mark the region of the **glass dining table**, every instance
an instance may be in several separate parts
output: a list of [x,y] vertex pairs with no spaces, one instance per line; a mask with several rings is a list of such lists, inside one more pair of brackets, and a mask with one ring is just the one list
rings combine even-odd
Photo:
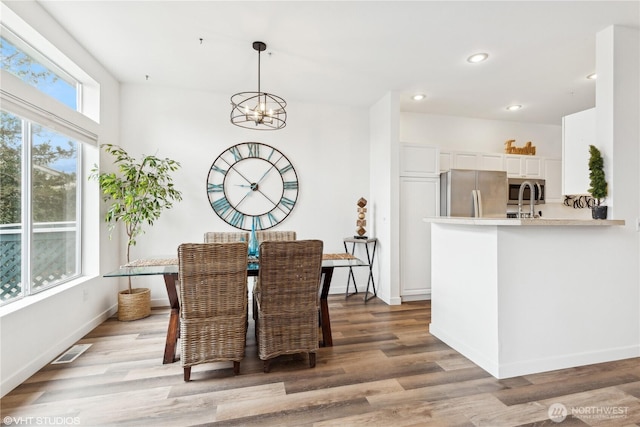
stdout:
[[[163,364],[173,363],[177,360],[176,355],[177,342],[180,334],[179,327],[180,305],[178,295],[178,259],[167,256],[162,257],[154,257],[137,260],[103,275],[103,277],[121,277],[142,276],[163,275],[170,306],[170,314],[163,360]],[[334,268],[368,266],[368,264],[348,253],[339,253],[337,254],[323,254],[320,296],[320,320],[322,332],[322,346],[333,346],[328,305],[327,300],[333,274]],[[250,259],[247,268],[247,276],[252,277],[257,277],[259,273],[259,262]]]

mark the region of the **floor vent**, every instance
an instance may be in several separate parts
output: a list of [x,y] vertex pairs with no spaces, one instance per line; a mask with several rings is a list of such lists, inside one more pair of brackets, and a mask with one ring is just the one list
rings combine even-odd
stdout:
[[89,348],[93,344],[78,344],[73,346],[60,356],[50,364],[56,364],[71,363],[76,359]]

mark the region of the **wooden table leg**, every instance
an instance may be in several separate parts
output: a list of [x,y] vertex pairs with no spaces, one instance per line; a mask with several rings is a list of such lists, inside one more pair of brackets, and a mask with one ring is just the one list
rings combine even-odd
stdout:
[[169,323],[167,332],[163,364],[173,363],[176,361],[175,357],[177,342],[179,335],[179,313],[180,307],[177,293],[176,282],[177,274],[165,274],[164,278],[171,309]]
[[321,323],[323,339],[322,346],[333,346],[328,305],[327,299],[333,272],[333,267],[322,267],[323,279],[320,299]]

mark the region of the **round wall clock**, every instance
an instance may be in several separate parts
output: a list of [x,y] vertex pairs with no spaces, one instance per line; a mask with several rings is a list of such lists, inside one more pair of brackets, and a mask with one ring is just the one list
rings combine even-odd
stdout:
[[281,222],[290,214],[296,203],[298,195],[298,179],[294,167],[284,154],[269,145],[255,142],[245,142],[229,147],[214,160],[207,177],[207,192],[210,203],[215,213],[223,220],[234,227],[244,230],[263,230],[273,227]]

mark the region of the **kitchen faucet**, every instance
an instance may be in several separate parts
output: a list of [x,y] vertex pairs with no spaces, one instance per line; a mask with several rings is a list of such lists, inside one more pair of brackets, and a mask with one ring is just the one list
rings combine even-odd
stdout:
[[518,203],[518,218],[522,218],[523,216],[522,210],[523,198],[525,186],[528,186],[530,191],[530,209],[529,218],[535,218],[534,209],[534,204],[535,191],[534,187],[530,181],[523,181],[519,188]]

